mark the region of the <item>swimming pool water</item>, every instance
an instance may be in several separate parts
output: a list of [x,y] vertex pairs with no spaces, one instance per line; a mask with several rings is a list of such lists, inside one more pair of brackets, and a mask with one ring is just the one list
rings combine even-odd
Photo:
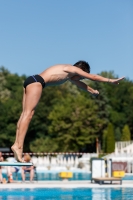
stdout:
[[0,200],[130,200],[128,199],[132,200],[133,198],[133,189],[131,188],[76,188],[70,189],[62,188],[54,188],[50,189],[46,188],[37,188],[35,189],[0,189]]
[[[47,180],[51,181],[55,181],[62,180],[59,176],[59,171],[58,173],[54,172],[56,173],[44,173],[38,172],[37,175],[38,181],[49,181]],[[89,173],[73,173],[73,177],[69,179],[70,181],[73,180],[90,180],[91,178],[91,174]],[[18,176],[16,179],[16,174],[14,172],[13,174],[13,178],[14,180],[18,179],[17,180],[21,181],[22,180],[21,173],[18,173],[17,176]],[[7,174],[3,174],[3,178],[6,178],[7,180]]]
[[[38,172],[38,180],[63,180],[59,177],[59,173],[41,173],[39,174]],[[73,173],[73,177],[69,179],[70,181],[73,180],[90,180],[91,178],[91,174],[89,173]]]
[[[47,173],[43,172],[44,173],[40,172],[37,172],[38,181],[54,181],[56,180],[57,181],[62,179],[59,177],[59,172],[53,172],[55,173],[49,172],[50,173],[46,172]],[[91,180],[91,173],[79,172],[73,172],[73,177],[68,180],[72,181],[71,180],[73,181],[76,180],[74,181],[79,180]],[[16,175],[17,174],[13,173],[13,179],[16,180],[21,181],[22,179],[20,171],[17,175],[18,176],[16,179]],[[126,176],[121,179],[125,180],[133,180],[133,175],[125,175]],[[7,179],[7,175],[5,172],[3,175],[4,176],[2,177]]]

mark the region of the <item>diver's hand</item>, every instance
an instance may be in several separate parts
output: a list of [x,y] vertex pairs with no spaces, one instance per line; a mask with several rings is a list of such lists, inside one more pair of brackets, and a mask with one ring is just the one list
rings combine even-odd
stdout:
[[92,95],[94,96],[98,96],[99,95],[99,91],[97,90],[93,90]]
[[118,83],[126,77],[120,77],[122,78],[114,79],[109,79],[108,82],[111,83],[116,84],[120,84]]

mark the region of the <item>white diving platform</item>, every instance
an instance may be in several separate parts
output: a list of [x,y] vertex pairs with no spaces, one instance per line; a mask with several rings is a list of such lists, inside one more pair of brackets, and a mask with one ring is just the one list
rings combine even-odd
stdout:
[[33,163],[29,163],[23,162],[25,163],[17,162],[0,162],[0,166],[33,166]]

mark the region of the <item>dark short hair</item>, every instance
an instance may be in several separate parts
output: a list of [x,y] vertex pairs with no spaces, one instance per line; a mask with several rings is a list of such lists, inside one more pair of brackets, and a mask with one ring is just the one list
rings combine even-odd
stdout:
[[72,66],[75,66],[79,68],[88,73],[90,73],[90,65],[85,61],[81,61],[83,60],[77,62]]

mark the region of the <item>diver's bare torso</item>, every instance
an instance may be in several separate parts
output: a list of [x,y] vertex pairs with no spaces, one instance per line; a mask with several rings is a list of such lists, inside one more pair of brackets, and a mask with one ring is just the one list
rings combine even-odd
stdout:
[[69,73],[64,70],[66,68],[64,67],[70,66],[72,65],[60,65],[62,64],[58,65],[52,66],[48,68],[41,73],[39,75],[43,78],[45,82],[45,86],[55,85],[59,85],[67,81],[68,80],[70,80],[73,76],[73,74]]

